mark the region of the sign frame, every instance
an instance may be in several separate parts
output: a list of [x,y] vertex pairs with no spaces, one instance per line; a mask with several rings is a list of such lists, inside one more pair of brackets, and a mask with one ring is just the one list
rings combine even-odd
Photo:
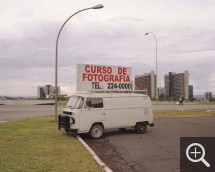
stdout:
[[76,64],[76,91],[86,91],[90,90],[99,91],[131,91],[132,89],[131,74],[131,67],[119,66],[100,65],[98,64],[85,64],[80,63]]

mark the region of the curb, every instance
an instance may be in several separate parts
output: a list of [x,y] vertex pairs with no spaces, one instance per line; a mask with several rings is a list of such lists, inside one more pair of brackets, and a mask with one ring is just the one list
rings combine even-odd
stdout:
[[86,144],[78,134],[75,134],[76,137],[83,145],[89,152],[101,168],[106,172],[113,172],[110,168],[105,165],[102,161],[90,147]]

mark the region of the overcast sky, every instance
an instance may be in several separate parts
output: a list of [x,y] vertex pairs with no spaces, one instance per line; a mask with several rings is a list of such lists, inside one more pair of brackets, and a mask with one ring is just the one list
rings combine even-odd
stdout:
[[146,32],[153,32],[157,39],[158,53],[158,86],[164,86],[164,74],[171,72],[181,73],[188,69],[189,73],[189,84],[194,86],[194,95],[202,95],[206,90],[215,94],[215,0],[143,0],[77,0],[6,0],[0,0],[0,96],[37,96],[37,86],[43,86],[48,84],[55,85],[55,48],[57,35],[62,25],[68,17],[79,10],[99,4],[103,4],[105,8],[101,9],[84,11],[76,15],[70,19],[63,29],[60,36],[58,46],[58,83],[61,88],[62,93],[70,95],[76,92],[76,63],[84,63],[120,66],[132,67],[132,80],[136,74],[141,74],[156,70],[156,57],[155,40],[152,34],[145,35]]

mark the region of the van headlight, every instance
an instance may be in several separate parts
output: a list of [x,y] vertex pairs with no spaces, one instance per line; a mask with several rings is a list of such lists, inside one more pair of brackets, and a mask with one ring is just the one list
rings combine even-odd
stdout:
[[71,117],[71,121],[70,119],[71,123],[69,124],[74,124],[75,123],[75,119]]

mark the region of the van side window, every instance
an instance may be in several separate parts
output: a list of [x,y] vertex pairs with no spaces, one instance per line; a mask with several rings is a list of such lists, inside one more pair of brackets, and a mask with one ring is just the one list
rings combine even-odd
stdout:
[[91,108],[103,108],[103,99],[101,98],[90,98],[91,102]]

